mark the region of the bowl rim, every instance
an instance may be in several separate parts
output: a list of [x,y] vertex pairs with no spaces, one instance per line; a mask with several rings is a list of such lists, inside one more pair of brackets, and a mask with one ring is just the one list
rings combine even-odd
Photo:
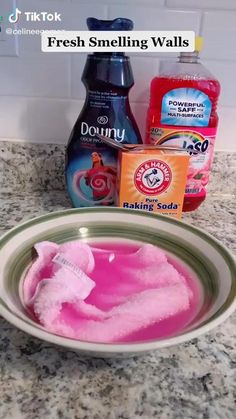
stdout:
[[[0,315],[14,326],[30,335],[49,343],[55,344],[63,347],[72,350],[90,353],[101,352],[109,354],[124,354],[144,352],[180,344],[198,337],[212,330],[223,322],[233,313],[236,308],[236,293],[229,305],[220,315],[194,330],[185,332],[177,336],[144,342],[124,343],[103,343],[87,342],[69,338],[50,333],[43,329],[37,328],[15,315],[6,308],[4,301],[0,298]],[[79,214],[85,212],[95,213],[118,212],[128,213],[134,216],[134,210],[115,207],[107,207],[97,208],[92,207],[90,208],[75,208],[56,211],[38,216],[19,224],[8,231],[0,237],[0,251],[3,246],[5,241],[10,239],[23,228],[31,227],[37,222],[44,222],[45,219],[49,220],[67,215]],[[183,228],[199,234],[214,243],[224,254],[228,261],[231,273],[235,275],[235,283],[236,281],[236,260],[232,252],[227,249],[221,242],[209,233],[182,220],[175,219],[166,215],[149,213],[141,210],[135,212],[135,215],[143,216],[170,222],[175,225],[182,225]]]

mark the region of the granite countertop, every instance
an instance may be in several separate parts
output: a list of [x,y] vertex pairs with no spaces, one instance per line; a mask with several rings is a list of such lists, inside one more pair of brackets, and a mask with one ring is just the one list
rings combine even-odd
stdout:
[[[157,351],[138,357],[122,360],[84,358],[74,352],[42,342],[18,330],[1,318],[0,323],[0,419],[136,419],[140,418],[149,419],[235,419],[236,405],[236,315],[232,315],[225,323],[206,335],[181,345]],[[23,145],[19,143],[1,142],[0,147],[0,178],[2,182],[0,197],[0,234],[24,220],[52,211],[70,207],[70,203],[66,195],[63,174],[63,146]],[[232,252],[236,253],[236,221],[235,176],[236,154],[220,153],[216,154],[208,198],[196,212],[184,215],[184,220],[200,227],[212,234],[228,247]]]

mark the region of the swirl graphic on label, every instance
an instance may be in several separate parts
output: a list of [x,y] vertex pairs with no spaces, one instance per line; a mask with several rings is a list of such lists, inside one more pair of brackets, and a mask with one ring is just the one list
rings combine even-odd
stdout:
[[[107,172],[102,171],[98,171],[94,174],[88,179],[88,173],[86,170],[82,170],[75,173],[73,179],[73,189],[77,196],[87,203],[91,205],[108,205],[114,203],[115,187],[115,179],[114,174]],[[81,185],[83,180],[92,190],[93,198],[89,198],[83,191]]]

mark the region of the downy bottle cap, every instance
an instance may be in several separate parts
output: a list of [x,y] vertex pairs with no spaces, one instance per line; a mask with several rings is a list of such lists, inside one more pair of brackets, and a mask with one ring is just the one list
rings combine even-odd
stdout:
[[[87,59],[82,78],[83,81],[86,85],[88,78],[90,81],[94,79],[94,83],[108,83],[111,85],[118,87],[128,88],[132,87],[134,83],[132,70],[130,64],[129,57],[122,52],[118,52],[114,47],[114,51],[102,52],[94,52],[93,54],[89,54]],[[100,20],[93,17],[87,17],[87,23],[88,29],[92,31],[117,31],[119,36],[117,37],[124,37],[118,32],[125,31],[131,31],[134,25],[132,20],[120,17],[113,20]]]
[[120,17],[113,20],[100,20],[92,17],[88,17],[90,18],[87,18],[87,25],[89,30],[94,31],[129,31],[133,29],[133,21],[129,19]]

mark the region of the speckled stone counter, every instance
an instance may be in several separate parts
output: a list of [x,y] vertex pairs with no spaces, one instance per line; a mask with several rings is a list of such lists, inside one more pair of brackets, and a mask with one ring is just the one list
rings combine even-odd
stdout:
[[[0,419],[136,419],[140,418],[149,419],[236,419],[236,315],[232,315],[225,323],[208,334],[185,344],[125,360],[93,359],[83,358],[75,353],[37,340],[16,329],[4,320],[0,318]],[[0,179],[1,183],[0,204],[0,234],[22,221],[47,212],[71,207],[65,192],[63,172],[63,158],[64,148],[60,146],[43,146],[0,143]],[[209,232],[236,253],[236,198],[235,194],[236,176],[236,154],[217,153],[215,160],[211,185],[208,199],[195,213],[184,215],[185,220]]]

